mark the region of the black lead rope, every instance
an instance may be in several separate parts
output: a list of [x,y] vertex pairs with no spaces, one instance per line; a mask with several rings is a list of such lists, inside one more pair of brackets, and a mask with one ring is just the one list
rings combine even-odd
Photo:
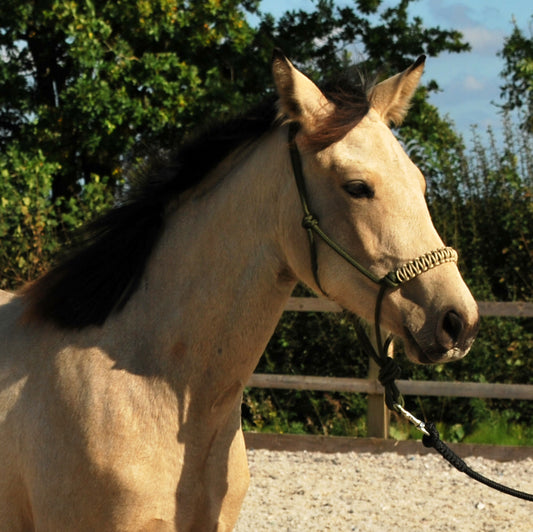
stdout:
[[496,482],[488,478],[473,470],[442,441],[438,431],[433,423],[426,423],[425,427],[429,434],[423,436],[423,445],[429,448],[433,448],[440,454],[453,466],[459,471],[464,473],[473,479],[487,486],[506,494],[528,501],[533,501],[533,494],[526,493],[509,487]]
[[295,177],[304,215],[302,225],[308,233],[310,247],[312,272],[318,289],[327,297],[327,293],[322,287],[319,276],[317,242],[315,237],[319,238],[362,274],[380,286],[377,298],[375,312],[375,331],[376,349],[372,343],[359,319],[355,321],[358,337],[368,355],[372,357],[380,368],[378,379],[385,390],[385,400],[388,408],[404,417],[423,433],[423,446],[433,448],[458,470],[466,474],[477,481],[506,494],[528,501],[533,501],[533,495],[513,489],[493,481],[474,471],[443,442],[434,424],[430,422],[426,423],[418,419],[404,408],[404,400],[395,382],[400,377],[400,369],[396,361],[387,355],[391,337],[382,342],[380,324],[381,305],[387,289],[393,289],[430,269],[446,262],[457,262],[457,253],[451,248],[442,248],[422,255],[380,278],[361,264],[321,229],[318,218],[310,211],[301,160],[296,144],[295,138],[299,128],[298,123],[290,123],[289,128],[289,151]]
[[403,407],[403,399],[394,380],[400,377],[400,369],[398,363],[390,357],[383,358],[377,354],[363,326],[357,318],[355,322],[358,337],[362,344],[363,348],[376,362],[380,368],[378,379],[385,390],[385,401],[390,410],[398,413],[407,419],[419,429],[424,435],[422,440],[424,447],[433,448],[457,470],[464,473],[473,479],[487,486],[506,494],[528,501],[533,501],[533,494],[526,493],[509,487],[494,481],[473,470],[452,450],[441,439],[438,431],[433,422],[421,422]]

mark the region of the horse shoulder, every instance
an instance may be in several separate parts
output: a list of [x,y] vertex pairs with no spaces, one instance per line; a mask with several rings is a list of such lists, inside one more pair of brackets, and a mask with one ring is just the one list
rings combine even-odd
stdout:
[[[178,417],[172,392],[154,379],[132,373],[111,357],[108,350],[92,346],[94,338],[88,335],[74,335],[44,354],[40,370],[30,376],[31,385],[25,391],[23,412],[39,411],[36,417],[26,420],[25,464],[31,472],[30,487],[34,512],[50,520],[49,529],[69,529],[70,523],[81,517],[97,529],[99,523],[108,522],[110,530],[114,530],[112,523],[134,530],[166,530],[165,523],[172,523],[175,515],[175,491],[180,469],[180,451],[176,436]],[[39,410],[30,406],[40,404]],[[49,500],[56,501],[52,508]]]

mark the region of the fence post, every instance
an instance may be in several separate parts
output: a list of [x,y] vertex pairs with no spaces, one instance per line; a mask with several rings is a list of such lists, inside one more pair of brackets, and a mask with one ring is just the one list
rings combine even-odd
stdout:
[[[390,412],[386,405],[384,393],[377,394],[368,394],[367,401],[367,424],[368,436],[385,439],[389,438],[389,432]],[[379,366],[370,356],[368,378],[370,380],[378,380]],[[391,341],[388,352],[389,356],[393,356],[393,343]],[[371,338],[374,336],[372,333]]]

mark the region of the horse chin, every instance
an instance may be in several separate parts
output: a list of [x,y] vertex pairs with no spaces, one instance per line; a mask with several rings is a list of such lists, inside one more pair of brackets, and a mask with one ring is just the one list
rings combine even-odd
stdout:
[[470,350],[471,343],[464,349],[457,347],[447,350],[445,350],[431,346],[424,349],[409,330],[406,328],[403,335],[403,342],[406,355],[411,362],[424,365],[435,364],[440,364],[454,361],[463,358]]
[[409,333],[403,340],[404,347],[407,358],[412,362],[418,364],[430,364],[434,363],[424,352],[414,340]]
[[404,328],[403,342],[406,355],[409,360],[414,363],[424,365],[443,363],[464,356],[456,354],[454,349],[449,351],[445,351],[432,347],[424,349],[409,330]]

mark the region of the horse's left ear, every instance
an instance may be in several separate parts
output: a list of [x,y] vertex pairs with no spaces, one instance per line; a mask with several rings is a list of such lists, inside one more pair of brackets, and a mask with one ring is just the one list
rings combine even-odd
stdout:
[[272,72],[279,98],[280,111],[291,120],[299,122],[303,130],[309,132],[313,131],[316,121],[326,113],[331,112],[332,105],[315,84],[307,77],[294,67],[281,50],[275,49],[272,60]]
[[372,107],[382,118],[387,123],[391,122],[397,125],[401,124],[406,115],[409,108],[410,101],[418,85],[423,72],[426,55],[421,55],[414,64],[404,71],[378,84],[371,89],[368,96]]

